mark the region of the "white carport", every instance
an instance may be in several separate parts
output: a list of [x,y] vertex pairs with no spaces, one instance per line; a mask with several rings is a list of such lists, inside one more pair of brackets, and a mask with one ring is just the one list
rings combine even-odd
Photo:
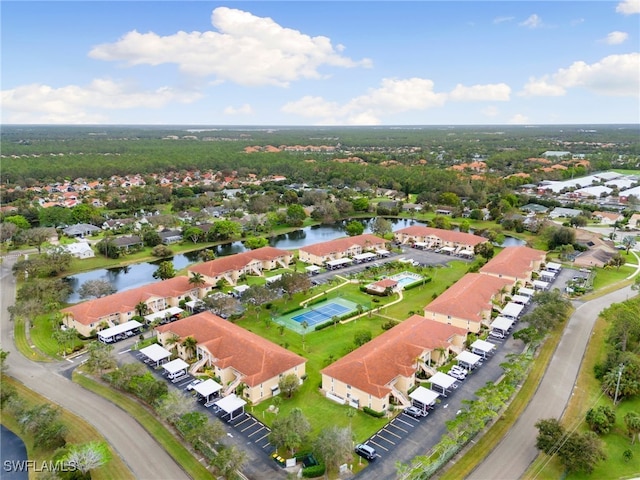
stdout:
[[480,339],[478,339],[472,343],[470,347],[472,352],[478,355],[482,355],[485,359],[489,353],[490,355],[496,349],[496,345],[490,342],[485,341]]
[[518,290],[518,295],[526,296],[531,298],[535,294],[535,290],[533,289],[523,287]]
[[491,330],[501,330],[505,335],[512,326],[514,322],[513,320],[505,317],[499,316],[492,322],[490,326]]
[[315,265],[311,265],[306,267],[305,268],[305,269],[308,273],[315,274],[319,273],[322,270],[321,267]]
[[466,350],[465,350],[458,354],[456,358],[458,364],[464,367],[469,370],[476,368],[481,363],[482,357],[476,354]]
[[170,308],[149,314],[144,316],[145,320],[149,323],[153,322],[155,320],[160,320],[174,316],[178,315],[183,312],[183,309],[176,307],[170,307]]
[[190,364],[179,358],[172,361],[168,362],[163,365],[163,369],[167,372],[169,378],[174,378],[179,377],[186,374],[187,369]]
[[546,270],[548,270],[552,272],[556,272],[556,273],[560,271],[562,267],[562,265],[558,263],[550,262],[546,264]]
[[460,256],[468,258],[472,258],[474,255],[474,251],[470,250],[462,249],[459,253]]
[[241,296],[242,294],[243,293],[250,288],[248,285],[240,285],[233,287],[234,296]]
[[529,303],[530,301],[530,297],[522,295],[515,295],[512,297],[512,301],[515,303],[525,305]]
[[543,281],[549,281],[549,282],[554,280],[556,276],[556,272],[546,270],[540,272],[540,276]]
[[414,242],[413,245],[414,248],[423,249],[427,248],[428,245],[427,242]]
[[385,249],[378,249],[374,252],[380,257],[385,257],[389,256],[391,252]]
[[205,399],[205,406],[209,406],[213,395],[214,399],[222,388],[223,387],[212,379],[208,379],[196,385],[193,388],[201,397]]
[[354,256],[353,259],[356,263],[359,263],[371,261],[377,258],[377,257],[374,253],[366,252],[365,253],[359,254]]
[[233,415],[240,411],[239,415],[240,414],[244,413],[244,406],[247,402],[241,398],[236,396],[235,394],[231,394],[217,401],[214,405],[219,409],[223,411],[224,413],[223,417],[229,415],[228,421],[233,420],[237,415]]
[[453,247],[443,247],[440,249],[441,253],[451,254],[455,252],[455,248]]
[[524,308],[524,305],[512,302],[509,302],[503,309],[501,313],[501,317],[502,316],[515,320],[514,321],[518,319],[521,313]]
[[104,343],[110,343],[116,340],[117,335],[126,335],[127,333],[140,328],[142,325],[141,323],[135,320],[131,320],[124,323],[116,325],[112,327],[102,330],[98,332],[98,340]]
[[340,268],[347,265],[351,265],[353,262],[353,260],[349,258],[343,258],[339,259],[328,261],[326,263],[327,268],[331,269]]
[[442,391],[442,395],[446,396],[446,392],[456,384],[456,379],[444,373],[440,372],[436,372],[432,377],[428,379],[428,382],[435,386],[439,387]]
[[408,395],[412,400],[414,405],[426,412],[427,409],[435,404],[436,400],[440,395],[436,392],[427,388],[420,386]]
[[549,287],[549,283],[544,281],[539,280],[535,280],[532,282],[535,290],[547,290]]
[[148,360],[144,363],[153,362],[157,366],[164,360],[171,356],[171,352],[167,350],[159,344],[152,344],[148,346],[141,349],[139,352],[146,356]]
[[279,274],[271,277],[267,277],[265,280],[267,285],[271,284],[278,281],[282,279],[282,274]]

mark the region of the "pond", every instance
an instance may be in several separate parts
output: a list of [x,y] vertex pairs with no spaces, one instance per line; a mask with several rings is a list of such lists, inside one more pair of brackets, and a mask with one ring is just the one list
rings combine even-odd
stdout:
[[25,444],[20,437],[3,425],[1,425],[0,436],[0,448],[2,464],[2,480],[28,480],[27,463],[27,452]]
[[[150,262],[145,262],[122,267],[90,271],[67,277],[73,293],[68,297],[67,302],[76,303],[82,300],[77,293],[78,288],[84,283],[90,280],[108,280],[118,292],[158,281],[152,276],[161,261],[171,260],[177,271],[201,260],[197,251],[176,255],[167,259]],[[345,236],[345,227],[349,220],[330,225],[322,225],[307,227],[285,234],[276,235],[270,238],[269,244],[274,247],[284,249],[297,249],[304,246],[328,241]],[[247,250],[241,242],[234,242],[214,247],[215,257],[220,257],[243,252]],[[390,219],[394,231],[413,225],[424,225],[424,223],[408,219]],[[524,245],[524,241],[511,237],[507,237],[502,246]],[[370,233],[372,219],[362,219],[361,221],[365,227],[365,233]]]

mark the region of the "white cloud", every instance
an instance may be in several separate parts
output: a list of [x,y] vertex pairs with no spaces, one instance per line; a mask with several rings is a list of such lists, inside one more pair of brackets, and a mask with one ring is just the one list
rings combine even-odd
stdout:
[[517,114],[515,115],[509,119],[508,123],[511,124],[519,125],[526,124],[530,123],[528,117],[522,114]]
[[355,67],[371,67],[371,61],[367,59],[356,61],[342,55],[343,45],[332,45],[331,40],[324,36],[311,37],[298,31],[280,26],[270,18],[257,17],[250,13],[225,7],[213,9],[211,23],[217,31],[193,32],[188,33],[180,31],[172,35],[162,36],[152,32],[142,34],[136,31],[128,32],[115,43],[98,45],[88,53],[92,58],[109,61],[121,61],[129,65],[147,65],[176,64],[183,73],[203,77],[213,76],[218,80],[229,81],[248,86],[267,85],[288,86],[291,81],[322,78],[319,68],[323,66],[348,68]]
[[523,96],[556,96],[564,94],[566,89],[579,87],[584,88],[600,95],[613,96],[625,96],[638,97],[640,93],[640,79],[638,73],[640,69],[640,53],[629,53],[631,54],[614,55],[608,56],[593,64],[588,64],[582,61],[575,62],[567,68],[558,70],[555,74],[545,76],[540,79],[531,79],[522,92]]
[[70,85],[58,88],[40,84],[30,84],[2,91],[0,95],[3,114],[3,122],[14,123],[95,123],[107,121],[104,110],[140,108],[160,108],[172,102],[189,103],[201,97],[198,93],[180,92],[167,87],[162,87],[152,91],[141,91],[131,84],[104,79],[97,79],[86,86]]
[[239,107],[229,106],[224,109],[224,114],[229,115],[249,115],[253,113],[253,109],[252,108],[249,104],[245,103]]
[[498,84],[476,85],[467,87],[459,84],[449,93],[449,99],[456,101],[508,101],[510,98],[511,88],[507,85],[503,83]]
[[506,16],[504,17],[498,17],[494,18],[493,22],[494,24],[498,24],[506,22],[510,22],[514,20],[516,18],[512,16]]
[[604,42],[610,45],[615,45],[620,44],[626,41],[629,35],[625,32],[618,31],[614,31],[610,33],[609,33],[605,39],[604,38]]
[[488,106],[481,111],[483,115],[491,118],[495,117],[499,115],[499,110],[497,107],[493,106]]
[[538,28],[542,26],[542,19],[536,14],[532,14],[524,21],[518,24],[521,26],[526,27],[532,29]]
[[621,2],[616,6],[616,12],[621,13],[625,15],[640,14],[640,0],[625,0]]

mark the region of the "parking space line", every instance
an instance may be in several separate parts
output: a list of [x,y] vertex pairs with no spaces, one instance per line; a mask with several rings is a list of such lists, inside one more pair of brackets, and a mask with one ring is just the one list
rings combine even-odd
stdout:
[[[407,422],[404,418],[396,417],[396,419],[397,421],[409,426],[413,428],[419,423],[417,419],[414,419],[415,423]],[[405,414],[404,417],[413,418]]]
[[265,429],[266,428],[263,424],[259,429],[252,433],[247,436],[250,437],[251,437],[261,431]]
[[253,427],[258,423],[254,421],[254,422],[244,428],[239,431],[244,432],[247,430]]
[[399,430],[405,433],[408,433],[408,430],[406,430],[396,425],[395,426],[395,422],[391,423],[390,422],[387,426],[389,427],[390,426]]
[[387,433],[396,437],[400,439],[402,438],[401,436],[389,430],[385,429],[385,433]]
[[384,450],[388,452],[389,450],[383,446],[381,445],[380,445],[372,440],[369,440],[369,442]]
[[234,425],[237,427],[238,427],[243,424],[243,423],[247,421],[251,420],[253,419],[249,416],[246,417],[246,418],[239,422]]
[[385,441],[386,442],[392,445],[396,445],[396,443],[390,439],[384,436],[380,435],[378,435],[378,438]]
[[257,443],[269,436],[269,434],[272,432],[268,431],[266,434],[259,438],[254,441],[254,443]]

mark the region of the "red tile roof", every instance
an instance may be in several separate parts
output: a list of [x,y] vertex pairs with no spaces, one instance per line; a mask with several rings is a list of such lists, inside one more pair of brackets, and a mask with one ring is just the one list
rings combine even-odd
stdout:
[[508,247],[504,249],[482,267],[478,272],[487,274],[507,276],[514,278],[527,278],[533,269],[533,263],[536,261],[544,262],[547,254],[543,251],[534,249],[524,246],[517,246],[515,247]]
[[377,287],[384,288],[392,288],[397,286],[398,282],[394,280],[390,279],[383,279],[379,281],[374,283],[373,285]]
[[[64,314],[69,312],[77,322],[86,325],[91,324],[108,315],[116,313],[124,313],[135,310],[135,306],[141,302],[145,302],[151,297],[166,298],[174,298],[182,295],[194,289],[194,285],[189,283],[188,276],[179,276],[170,279],[149,284],[103,297],[83,302],[60,310]],[[208,283],[203,286],[212,286]]]
[[372,248],[378,246],[384,246],[387,242],[383,239],[371,234],[363,234],[361,235],[343,238],[302,247],[298,250],[317,256],[322,256],[344,252],[355,245],[359,245],[363,248]]
[[222,369],[232,367],[244,376],[243,381],[251,387],[255,386],[280,374],[294,367],[305,363],[306,359],[209,312],[203,312],[156,328],[160,333],[171,332],[177,335],[182,339],[191,336],[216,359],[214,363]]
[[432,312],[477,322],[481,322],[484,318],[481,313],[492,309],[491,299],[504,287],[512,286],[512,280],[474,273],[468,273],[425,307],[425,316]]
[[402,234],[420,237],[426,237],[430,236],[439,238],[445,241],[454,243],[474,246],[478,244],[486,242],[486,238],[471,234],[457,231],[441,229],[417,225],[416,225],[397,230],[395,234]]
[[221,274],[242,269],[251,262],[256,260],[263,261],[269,261],[292,255],[291,251],[278,249],[273,247],[267,246],[258,249],[232,255],[222,257],[187,268],[191,272],[196,272],[210,277],[214,277]]
[[399,375],[408,377],[414,374],[417,368],[416,359],[426,351],[438,348],[447,348],[453,335],[466,336],[467,330],[431,320],[418,315],[414,315],[337,361],[322,370],[321,373],[327,375],[379,398],[383,397],[391,391],[387,385]]

